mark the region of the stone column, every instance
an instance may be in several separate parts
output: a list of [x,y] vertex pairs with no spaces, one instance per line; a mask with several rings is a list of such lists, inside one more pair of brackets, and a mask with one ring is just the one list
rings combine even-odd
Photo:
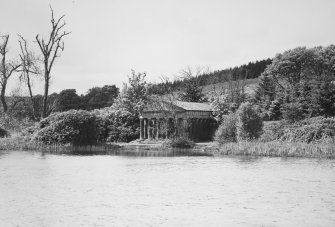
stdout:
[[190,137],[193,141],[195,137],[195,119],[193,118],[190,119],[190,125],[191,123],[190,128]]
[[147,139],[148,137],[148,120],[146,117],[144,120],[144,139]]
[[182,136],[183,135],[182,132],[183,134],[182,130],[183,126],[182,128],[182,118],[177,118],[176,126],[177,134],[178,136]]
[[144,124],[144,120],[142,117],[140,120],[140,139],[143,140],[144,138],[144,127],[143,129]]
[[156,125],[155,123],[156,129],[156,139],[158,140],[159,139],[160,125],[160,119],[156,118]]
[[165,139],[169,138],[168,137],[168,132],[169,128],[168,130],[169,125],[169,121],[168,118],[166,119],[164,119],[165,125]]
[[195,131],[196,129],[195,133],[196,137],[196,141],[200,141],[201,133],[201,123],[200,119],[196,118],[196,122],[195,127],[196,125]]
[[152,119],[148,119],[148,139],[149,141],[152,137],[151,131],[151,127]]
[[199,129],[200,133],[200,134],[199,138],[201,142],[202,141],[204,140],[205,130],[204,132],[205,126],[204,128],[205,124],[205,120],[204,119],[200,119],[200,131]]

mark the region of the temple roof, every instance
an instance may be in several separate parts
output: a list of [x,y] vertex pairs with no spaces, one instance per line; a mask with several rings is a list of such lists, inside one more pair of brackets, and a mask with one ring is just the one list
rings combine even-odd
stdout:
[[174,104],[179,107],[186,110],[193,111],[212,111],[211,106],[207,103],[190,102],[188,102],[176,101]]
[[190,102],[176,101],[171,102],[163,101],[153,101],[153,100],[147,104],[144,109],[143,112],[151,112],[170,111],[196,111],[207,112],[211,112],[212,110],[209,104],[207,103]]

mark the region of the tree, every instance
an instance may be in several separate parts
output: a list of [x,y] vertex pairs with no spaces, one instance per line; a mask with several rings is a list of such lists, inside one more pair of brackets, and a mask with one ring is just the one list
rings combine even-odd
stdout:
[[123,90],[121,96],[122,103],[126,106],[126,109],[138,116],[141,111],[144,107],[148,97],[147,98],[148,94],[147,83],[145,79],[146,77],[146,73],[137,73],[133,70],[132,69],[132,73],[128,78],[128,83],[130,84],[124,84]]
[[205,101],[205,96],[202,92],[202,88],[200,85],[200,81],[199,77],[201,74],[205,74],[203,70],[199,68],[195,71],[188,67],[187,69],[183,70],[182,69],[181,76],[183,78],[183,82],[184,82],[182,87],[181,92],[179,95],[179,99],[182,101],[191,102],[201,102]]
[[90,89],[89,90],[87,94],[83,97],[84,101],[83,108],[87,110],[99,109],[107,107],[112,105],[119,94],[119,89],[114,85],[106,85],[102,87],[94,87]]
[[235,78],[234,79],[232,75],[226,80],[227,86],[221,88],[218,92],[214,85],[212,91],[208,93],[207,97],[213,110],[213,114],[216,120],[219,122],[223,121],[224,116],[230,113],[234,113],[239,107],[241,103],[242,103],[246,100],[245,87],[245,80],[242,78],[239,79]]
[[265,100],[269,101],[273,101],[275,96],[275,84],[273,80],[267,75],[261,75],[260,80],[260,81],[255,92],[254,98],[256,102],[264,102]]
[[34,98],[32,90],[32,80],[31,75],[39,75],[40,71],[37,63],[38,59],[34,54],[33,52],[28,50],[28,46],[27,42],[23,37],[19,35],[19,43],[21,51],[20,56],[21,65],[22,65],[20,80],[26,84],[28,89],[32,108],[33,114],[33,119],[37,119],[37,104],[35,99]]
[[[299,106],[299,111],[306,117],[310,117],[322,115],[331,116],[335,115],[335,58],[335,45],[331,45],[327,47],[319,47],[309,48],[301,47],[286,51],[282,54],[277,54],[271,65],[268,66],[263,74],[264,77],[267,77],[274,82],[274,88],[270,89],[275,91],[273,99],[280,100],[282,103],[282,111],[286,112],[285,116],[292,111],[293,106]],[[288,108],[287,112],[284,108]]]
[[262,132],[263,124],[263,122],[260,116],[257,111],[252,105],[251,103],[245,102],[247,103],[242,103],[239,108],[236,112],[236,116],[237,120],[236,125],[237,140],[240,141],[246,140],[255,139],[259,138]]
[[51,71],[54,64],[56,58],[60,57],[59,52],[64,50],[64,44],[63,37],[71,33],[62,30],[66,24],[63,19],[66,15],[63,15],[59,18],[55,20],[53,10],[50,6],[51,10],[51,31],[48,39],[40,38],[39,35],[35,37],[43,57],[44,77],[44,92],[43,105],[42,118],[46,117],[48,112],[47,108],[48,102],[48,95],[51,76]]
[[[131,74],[128,78],[128,84],[124,84],[122,91],[115,101],[111,107],[108,107],[105,109],[109,109],[111,121],[112,123],[111,128],[111,136],[113,141],[123,138],[122,140],[126,139],[127,140],[138,138],[140,131],[140,124],[139,117],[140,113],[144,108],[147,101],[147,96],[148,92],[146,79],[146,73],[136,73],[133,69]],[[121,131],[122,135],[115,136]]]
[[0,84],[1,88],[0,97],[4,112],[7,112],[8,108],[5,95],[6,95],[6,91],[7,85],[9,78],[14,74],[12,73],[16,72],[21,65],[18,63],[13,61],[7,62],[6,56],[8,52],[8,47],[9,35],[5,35],[0,37],[2,38],[0,45],[1,62],[0,69]]
[[81,105],[81,99],[77,94],[75,89],[67,89],[63,90],[58,94],[54,104],[53,112],[62,112],[74,109],[79,109]]

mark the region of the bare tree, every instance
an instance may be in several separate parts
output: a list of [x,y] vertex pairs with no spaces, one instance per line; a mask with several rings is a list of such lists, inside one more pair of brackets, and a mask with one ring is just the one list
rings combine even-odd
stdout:
[[38,58],[35,56],[33,52],[28,50],[28,47],[27,42],[23,37],[19,35],[19,42],[21,51],[20,55],[20,59],[22,67],[21,72],[22,72],[20,76],[20,81],[26,84],[28,89],[32,107],[33,113],[33,118],[36,119],[37,117],[36,102],[35,102],[32,90],[32,80],[31,75],[39,75],[40,71],[38,65]]
[[0,75],[0,81],[1,91],[0,96],[1,102],[3,106],[3,111],[7,113],[8,107],[6,101],[6,96],[5,98],[7,85],[9,79],[13,74],[21,65],[18,63],[14,61],[7,62],[6,56],[8,52],[8,47],[9,35],[3,35],[5,36],[1,36],[0,51],[1,56]]
[[63,19],[66,15],[63,15],[59,18],[55,20],[53,10],[50,6],[51,12],[51,26],[52,24],[51,32],[48,39],[41,38],[37,34],[36,39],[43,56],[44,78],[44,91],[43,104],[42,117],[46,117],[47,115],[48,95],[51,75],[51,71],[54,64],[56,58],[61,57],[59,52],[64,51],[64,44],[63,37],[71,33],[62,30],[66,24]]

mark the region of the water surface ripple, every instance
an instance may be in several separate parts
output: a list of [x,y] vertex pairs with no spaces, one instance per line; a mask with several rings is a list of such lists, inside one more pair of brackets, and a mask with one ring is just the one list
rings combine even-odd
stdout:
[[37,152],[0,152],[0,226],[172,226],[335,226],[335,160],[304,159],[213,157],[133,157],[100,155],[94,156],[75,156],[42,154]]

